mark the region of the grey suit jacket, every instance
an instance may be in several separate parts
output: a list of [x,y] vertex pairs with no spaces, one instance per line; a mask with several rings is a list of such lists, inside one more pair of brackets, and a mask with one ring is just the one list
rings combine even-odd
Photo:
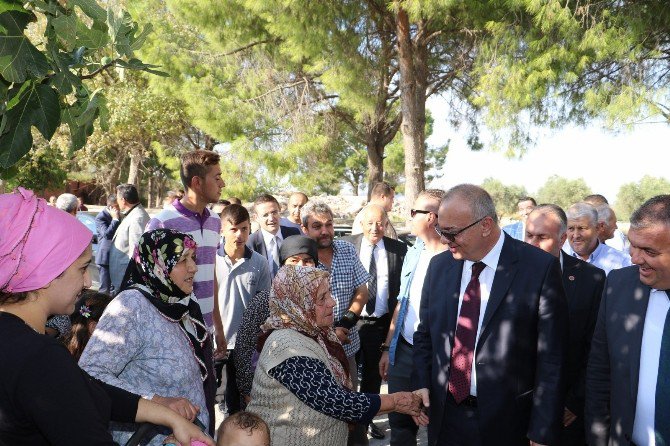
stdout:
[[137,204],[121,221],[114,235],[110,249],[109,256],[109,266],[111,282],[115,289],[118,291],[128,264],[133,254],[134,249],[140,237],[143,233],[146,225],[150,219],[150,217],[141,204]]
[[632,266],[612,271],[607,277],[591,347],[586,378],[586,401],[585,410],[586,432],[589,445],[596,446],[622,446],[631,444],[635,414],[638,386],[641,348],[646,314],[651,288],[639,282],[639,266]]

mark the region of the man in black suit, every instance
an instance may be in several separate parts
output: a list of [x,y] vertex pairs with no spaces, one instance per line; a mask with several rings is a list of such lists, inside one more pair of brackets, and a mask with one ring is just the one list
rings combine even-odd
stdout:
[[111,287],[111,280],[109,270],[109,254],[114,234],[120,222],[120,212],[117,202],[116,195],[109,195],[107,199],[107,205],[95,218],[96,228],[98,243],[98,248],[95,259],[95,262],[99,270],[100,287],[98,291],[109,294],[112,292]]
[[280,225],[280,207],[278,202],[274,196],[267,194],[263,194],[256,199],[254,203],[254,209],[255,219],[261,228],[252,234],[251,234],[247,242],[247,246],[251,249],[259,253],[267,259],[269,270],[273,278],[279,268],[279,249],[284,238],[293,235],[300,235],[300,230],[295,228]]
[[494,204],[489,194],[478,186],[463,184],[448,190],[440,205],[436,230],[450,249],[431,260],[424,282],[419,314],[420,322],[414,337],[414,380],[417,391],[430,413],[416,418],[417,423],[428,424],[429,445],[509,446],[555,445],[559,441],[564,407],[564,392],[568,326],[567,304],[561,281],[560,263],[555,257],[503,233],[500,229]]
[[[385,210],[380,206],[370,203],[361,212],[361,221],[362,233],[343,238],[354,245],[362,263],[371,276],[368,286],[369,297],[358,322],[361,346],[356,358],[362,369],[360,392],[378,394],[381,386],[381,378],[378,367],[381,356],[381,346],[387,335],[390,322],[390,315],[395,308],[399,292],[402,264],[408,248],[405,244],[384,235],[388,220]],[[369,427],[371,435],[375,438],[384,438],[384,432],[371,422]]]
[[589,444],[596,446],[621,446],[626,445],[649,446],[661,446],[670,444],[670,300],[668,295],[670,288],[670,195],[660,195],[649,200],[632,214],[628,233],[631,259],[634,265],[610,272],[607,278],[592,342],[586,377],[586,427]]
[[584,404],[586,367],[606,275],[604,271],[587,262],[566,254],[561,248],[567,239],[567,216],[560,207],[552,204],[542,204],[534,209],[529,215],[526,224],[525,241],[559,258],[561,262],[563,283],[568,303],[569,321],[569,337],[566,387],[567,391],[566,404],[564,412],[561,444],[567,446],[582,446],[586,444],[584,425]]

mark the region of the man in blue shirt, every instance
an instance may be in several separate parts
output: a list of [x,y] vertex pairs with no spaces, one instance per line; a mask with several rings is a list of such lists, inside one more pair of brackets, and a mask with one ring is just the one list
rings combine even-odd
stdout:
[[[431,189],[421,192],[417,198],[411,211],[411,232],[417,237],[416,242],[408,251],[402,266],[400,290],[397,304],[393,313],[391,324],[385,342],[382,346],[382,355],[379,367],[381,377],[388,381],[388,393],[412,390],[411,377],[413,364],[412,357],[413,334],[419,322],[419,307],[423,282],[428,265],[433,256],[447,249],[447,245],[442,243],[435,229],[437,214],[444,191]],[[410,416],[397,413],[389,413],[389,422],[391,429],[391,438],[390,445],[397,446],[416,445],[416,436],[418,428]]]
[[530,197],[522,197],[517,201],[518,213],[521,220],[515,223],[507,225],[502,228],[505,232],[515,239],[523,241],[525,234],[525,226],[527,218],[530,213],[535,207],[537,204],[534,198]]

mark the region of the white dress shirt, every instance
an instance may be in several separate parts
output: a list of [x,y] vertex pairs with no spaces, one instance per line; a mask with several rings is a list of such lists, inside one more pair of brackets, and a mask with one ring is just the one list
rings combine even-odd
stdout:
[[662,337],[667,313],[670,308],[670,301],[665,291],[652,289],[650,295],[644,324],[640,358],[638,388],[633,434],[632,439],[637,446],[656,446],[654,429],[655,425],[655,398]]
[[[375,259],[377,275],[377,292],[375,304],[375,312],[371,315],[367,313],[365,305],[361,313],[361,316],[381,317],[388,312],[388,296],[389,292],[388,287],[389,282],[387,254],[383,239],[376,244],[375,255]],[[372,246],[370,242],[363,237],[361,243],[359,258],[365,269],[369,273],[370,262],[372,253]]]
[[[476,347],[481,331],[482,324],[489,298],[504,240],[504,234],[502,230],[499,239],[491,250],[480,260],[486,265],[480,274],[479,279],[480,285],[481,301],[475,348],[476,352]],[[472,265],[476,262],[465,260],[461,280],[460,295],[458,307],[458,313],[459,315],[466,288],[472,276]],[[475,356],[473,353],[473,359],[471,367],[471,380],[470,393],[473,397],[477,395],[476,376],[476,365]]]
[[276,262],[277,266],[280,267],[279,256],[279,249],[283,240],[280,228],[275,235],[261,228],[261,231],[266,249],[269,270],[271,274],[275,271],[273,265],[274,262]]

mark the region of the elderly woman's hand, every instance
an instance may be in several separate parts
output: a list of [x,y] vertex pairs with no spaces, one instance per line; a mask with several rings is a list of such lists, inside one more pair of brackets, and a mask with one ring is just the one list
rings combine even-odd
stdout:
[[163,397],[159,395],[155,395],[151,400],[155,402],[169,408],[183,417],[192,422],[200,411],[199,407],[191,403],[188,399],[182,398]]
[[394,404],[394,411],[400,413],[407,414],[413,416],[419,416],[421,413],[421,407],[422,399],[417,395],[411,392],[397,392],[392,394],[391,394]]

